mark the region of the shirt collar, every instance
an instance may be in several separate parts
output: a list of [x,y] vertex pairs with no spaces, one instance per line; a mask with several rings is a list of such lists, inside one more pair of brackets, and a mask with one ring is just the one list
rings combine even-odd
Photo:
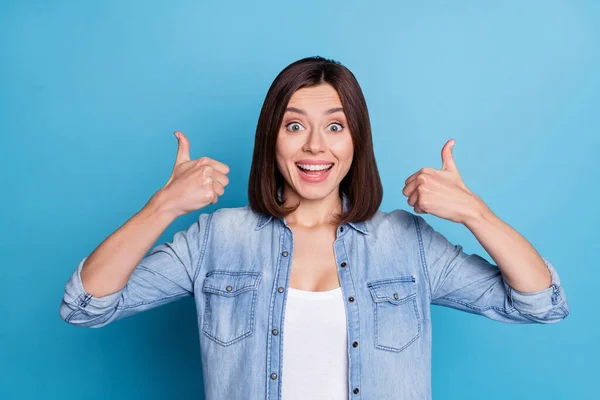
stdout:
[[[269,223],[273,218],[273,216],[261,213],[257,224],[255,230],[259,230]],[[347,224],[356,230],[364,234],[369,234],[366,222],[350,222]],[[350,201],[346,194],[342,192],[342,203],[343,213],[346,213],[350,205]],[[282,202],[282,193],[283,187],[279,186],[277,190],[277,196],[279,201]]]

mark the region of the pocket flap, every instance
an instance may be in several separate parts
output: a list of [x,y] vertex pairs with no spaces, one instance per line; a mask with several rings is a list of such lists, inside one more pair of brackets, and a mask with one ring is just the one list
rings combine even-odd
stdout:
[[374,302],[379,302],[388,301],[395,304],[401,303],[412,297],[416,296],[417,287],[415,278],[412,276],[402,276],[404,277],[391,278],[368,282],[367,285]]
[[211,271],[206,274],[203,284],[202,291],[213,293],[225,296],[235,296],[246,291],[253,290],[257,288],[260,282],[261,277],[261,273],[255,272],[241,272],[219,271]]

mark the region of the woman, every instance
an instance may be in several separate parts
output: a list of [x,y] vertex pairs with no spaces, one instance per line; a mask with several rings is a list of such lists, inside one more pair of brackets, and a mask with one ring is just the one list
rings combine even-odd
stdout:
[[144,256],[164,230],[177,217],[216,202],[228,183],[226,164],[206,157],[190,161],[188,139],[177,131],[179,146],[174,169],[169,181],[134,216],[82,260],[67,283],[60,311],[61,318],[74,325],[98,328],[116,320],[193,294],[197,309],[206,399],[431,399],[431,304],[443,305],[508,323],[554,323],[568,316],[568,304],[556,270],[522,236],[494,215],[484,202],[464,185],[452,157],[452,139],[442,149],[442,169],[423,168],[405,180],[404,194],[417,214],[428,213],[465,225],[475,235],[497,265],[450,243],[420,216],[400,209],[387,213],[378,210],[382,199],[382,187],[374,156],[366,101],[353,74],[338,62],[312,56],[290,64],[277,77],[268,92],[258,121],[249,184],[249,205],[204,213],[186,230],[175,233],[172,243],[161,243]]

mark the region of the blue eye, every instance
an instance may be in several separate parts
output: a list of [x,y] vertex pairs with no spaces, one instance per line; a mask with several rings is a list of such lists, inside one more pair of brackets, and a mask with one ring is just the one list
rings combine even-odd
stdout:
[[[300,123],[296,122],[292,122],[288,124],[287,123],[286,128],[289,130],[295,132],[299,131],[303,129],[303,126]],[[291,126],[295,126],[295,127],[291,129],[289,127]],[[301,127],[302,129],[300,129]]]
[[345,127],[339,123],[333,123],[328,127],[335,126],[340,127],[335,129],[336,130],[330,130],[333,132],[338,132],[340,131]]

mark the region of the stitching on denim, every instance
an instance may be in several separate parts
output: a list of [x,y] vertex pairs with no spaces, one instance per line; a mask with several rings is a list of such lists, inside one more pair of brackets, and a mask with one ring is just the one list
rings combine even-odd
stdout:
[[92,300],[92,296],[91,294],[87,294],[85,298],[84,299],[84,307],[87,307],[91,301]]
[[384,285],[388,283],[405,282],[416,282],[416,278],[412,275],[404,275],[406,276],[401,276],[393,278],[385,278],[376,280],[372,280],[367,282],[367,286],[375,286]]
[[423,244],[422,237],[419,220],[413,213],[412,215],[415,222],[419,247],[421,262],[422,267],[427,284],[429,288],[428,294],[429,300],[431,303],[432,295],[431,285],[427,269],[426,260],[425,260]]
[[76,301],[75,301],[78,306],[83,307],[84,307],[84,301],[86,294],[84,293],[77,295]]
[[458,300],[446,297],[442,297],[441,299],[460,304],[464,306],[472,309],[478,311],[486,311],[490,309],[492,309],[503,313],[510,314],[517,310],[515,309],[517,308],[511,307],[507,309],[499,307],[493,306],[488,306],[483,308],[477,307],[469,303],[468,303]]
[[74,316],[77,311],[80,311],[78,310],[72,310],[67,316],[65,319],[66,322],[70,322],[71,320]]
[[[247,291],[254,290],[258,288],[262,279],[262,274],[259,272],[252,272],[220,270],[210,270],[205,276],[201,290],[203,292],[207,292],[225,296],[230,297],[236,296]],[[237,290],[231,292],[213,287],[206,286],[207,280],[210,284],[210,278],[215,275],[226,275],[235,277],[240,276],[246,276],[253,278],[250,285],[247,285],[237,289]]]
[[[280,275],[280,266],[282,255],[283,239],[285,235],[285,226],[282,224],[278,224],[281,230],[279,234],[279,246],[277,259],[275,267],[274,282],[278,282]],[[270,387],[269,376],[271,372],[271,351],[272,335],[268,335],[267,340],[267,351],[266,374],[265,374],[267,382],[266,396],[266,400],[270,399]],[[269,307],[268,322],[269,326],[273,326],[274,306],[276,302],[273,297],[277,296],[276,291],[279,285],[275,284],[271,293],[271,298]],[[281,322],[279,327],[280,331],[280,335],[283,335],[283,328],[284,330],[283,322]],[[285,308],[285,304],[287,297],[287,292],[284,292],[283,305],[282,307]],[[282,364],[283,355],[281,354],[279,362]],[[281,320],[284,319],[283,313],[282,311]],[[292,238],[292,251],[293,249],[293,236]],[[286,288],[288,283],[286,277]],[[281,397],[280,389],[279,391],[279,397]],[[282,348],[280,345],[280,352]]]
[[398,305],[417,297],[416,286],[416,284],[414,287],[415,291],[410,293],[410,294],[402,298],[396,299],[389,297],[379,297],[375,292],[375,288],[373,287],[368,287],[374,302],[385,302],[385,301]]
[[188,295],[189,293],[188,291],[184,291],[175,294],[159,298],[160,299],[155,299],[147,301],[140,302],[128,305],[117,305],[116,309],[118,310],[122,310],[134,308],[145,305],[153,304],[159,302],[166,300],[172,299],[174,298]]
[[[282,333],[279,338],[279,358],[278,362],[279,366],[280,378],[277,382],[277,398],[281,398],[282,394],[282,377],[283,355],[283,332],[285,317],[285,305],[287,301],[287,290],[283,301],[282,310],[280,316],[280,328]],[[277,277],[279,277],[282,257],[281,253],[283,246],[283,240],[285,236],[285,231],[286,227],[282,220],[280,220],[282,229],[282,233],[280,236],[280,249],[278,257],[280,261],[277,265]],[[292,259],[295,247],[293,232],[290,235],[290,244],[289,259]],[[287,263],[290,265],[287,269],[286,280],[286,287],[289,287],[289,282],[291,266],[291,262]],[[271,365],[270,363],[271,357],[269,351],[268,357],[269,359],[268,368],[271,369]],[[270,347],[272,335],[269,335],[269,349]],[[267,371],[267,376],[270,376],[270,371]],[[268,395],[269,391],[267,389],[267,399]],[[291,231],[291,228],[287,227]]]
[[[244,333],[239,336],[228,341],[225,341],[210,332],[208,328],[208,320],[206,317],[206,312],[211,313],[211,310],[208,310],[208,305],[209,301],[208,294],[205,294],[206,301],[205,302],[205,317],[203,325],[203,332],[209,337],[218,343],[224,346],[228,346],[249,336],[253,334],[254,330],[254,320],[256,304],[258,290],[254,288],[252,299],[250,302],[250,323],[248,329]],[[236,320],[239,322],[239,319]]]
[[[353,288],[356,290],[357,286],[354,278],[352,272],[351,268],[352,264],[349,259],[349,253],[347,250],[345,240],[342,238],[340,238],[348,264],[346,266],[348,274],[352,283]],[[358,341],[362,340],[360,336],[360,307],[356,307],[357,318],[359,326],[358,333],[359,337],[355,339]],[[360,367],[360,363],[357,363],[357,375],[359,379],[358,385],[362,387],[362,375]],[[360,346],[356,350],[357,355],[356,356],[360,361],[360,355],[361,351]],[[346,305],[346,298],[344,302]],[[351,379],[351,376],[348,378]]]
[[205,255],[205,251],[207,246],[208,238],[212,220],[214,213],[209,213],[207,218],[202,247],[200,253],[200,254],[194,275],[192,283],[192,287],[194,287],[196,283],[198,275],[201,269]]
[[[378,319],[378,314],[377,305],[380,303],[375,303],[375,336],[376,348],[388,351],[396,352],[400,352],[407,348],[411,344],[420,337],[421,333],[421,321],[416,300],[416,296],[412,299],[413,301],[413,308],[417,323],[417,334],[408,342],[399,348],[384,345],[379,343],[379,339],[378,332],[379,328]],[[399,310],[395,312],[401,312]]]
[[260,272],[256,271],[237,271],[218,269],[213,269],[215,270],[211,270],[206,273],[205,277],[209,277],[216,274],[221,274],[233,276],[249,275],[250,276],[256,275],[256,276],[260,275]]
[[510,306],[514,308],[514,300],[512,294],[512,289],[504,279],[505,278],[502,278],[504,285],[506,293],[506,297],[508,298]]

